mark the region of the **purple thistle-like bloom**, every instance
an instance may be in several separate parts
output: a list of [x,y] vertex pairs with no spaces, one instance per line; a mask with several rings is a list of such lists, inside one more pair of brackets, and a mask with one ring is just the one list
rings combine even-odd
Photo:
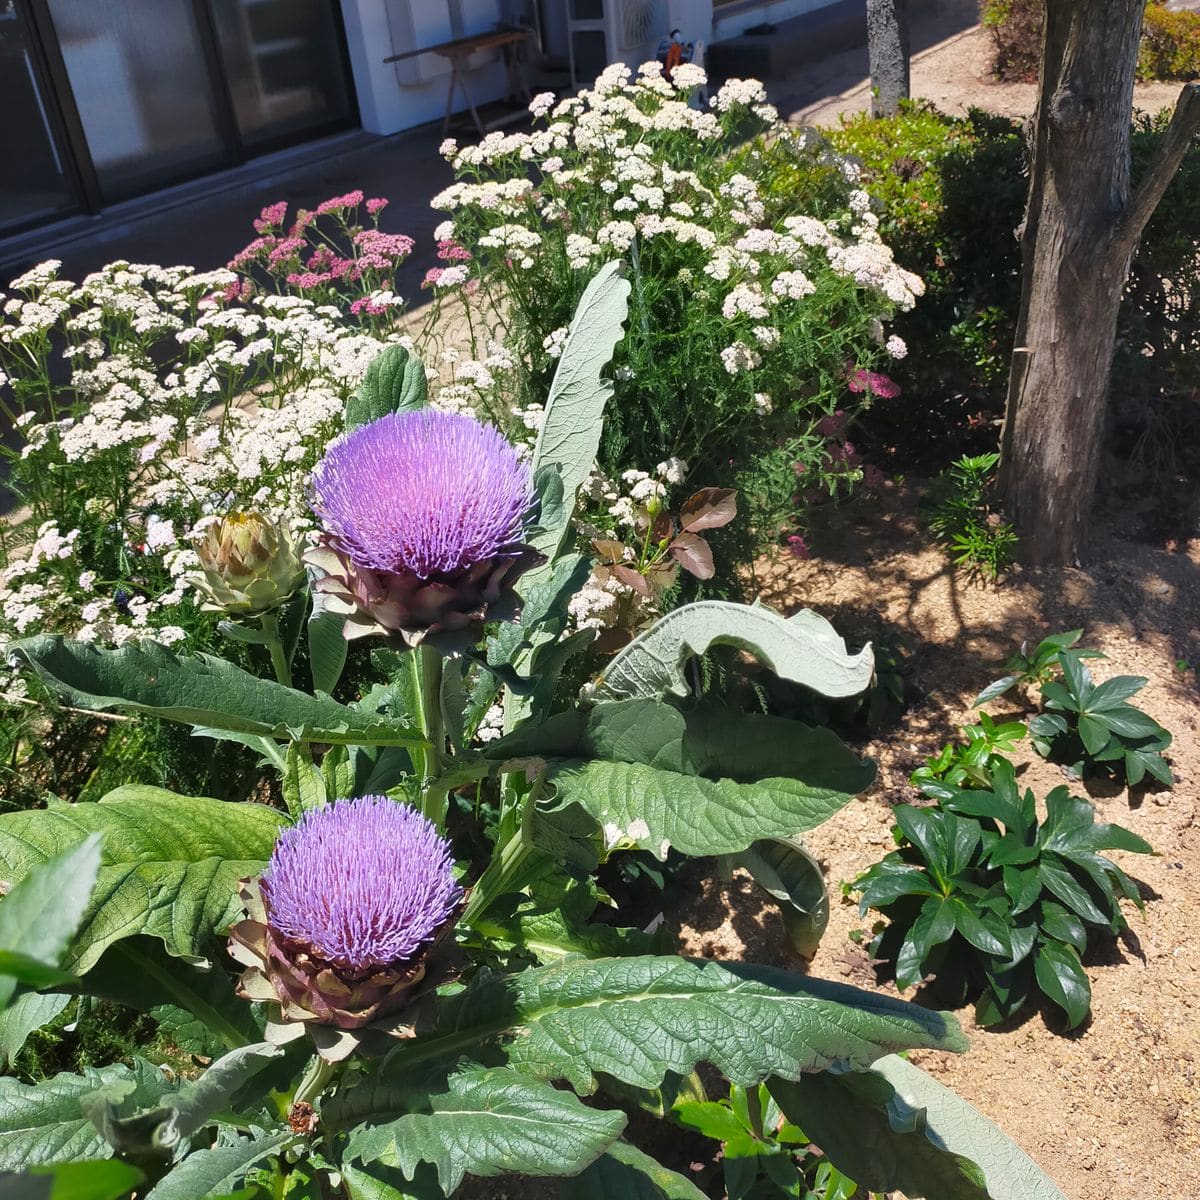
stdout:
[[505,605],[517,576],[542,560],[523,540],[534,507],[535,493],[529,468],[499,432],[469,416],[424,409],[388,415],[355,429],[333,445],[312,475],[311,503],[326,532],[306,560],[325,573],[315,586],[335,601],[330,607],[347,616],[346,636],[400,633],[413,645],[429,632],[461,630],[479,620],[512,617],[513,604]]
[[278,839],[261,883],[270,931],[307,948],[308,953],[340,969],[356,973],[407,962],[435,937],[457,909],[463,895],[452,874],[449,846],[430,820],[413,808],[381,796],[365,796],[310,811]]
[[533,493],[530,471],[499,431],[468,416],[426,409],[389,415],[358,428],[333,445],[314,472],[312,485],[315,511],[355,564],[389,572],[408,571],[423,579],[450,573],[511,550],[521,540]]

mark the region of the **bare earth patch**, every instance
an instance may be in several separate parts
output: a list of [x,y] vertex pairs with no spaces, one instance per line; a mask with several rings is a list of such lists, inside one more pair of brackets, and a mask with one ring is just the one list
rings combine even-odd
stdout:
[[[788,558],[765,566],[760,579],[764,600],[786,613],[808,606],[844,628],[853,617],[873,616],[903,636],[912,650],[913,680],[922,696],[894,729],[860,748],[880,764],[875,787],[805,839],[825,867],[834,913],[811,970],[816,975],[895,995],[894,984],[878,982],[866,954],[848,935],[866,924],[851,901],[839,902],[840,888],[890,849],[891,805],[917,797],[906,776],[972,717],[967,705],[1021,639],[1083,626],[1086,642],[1109,656],[1094,665],[1096,675],[1138,674],[1151,680],[1134,701],[1171,730],[1175,791],[1129,793],[1105,782],[1086,783],[1100,818],[1125,825],[1149,841],[1159,856],[1113,855],[1144,886],[1145,915],[1128,905],[1131,930],[1117,945],[1085,961],[1093,993],[1093,1017],[1083,1030],[1065,1036],[1053,1005],[994,1031],[975,1028],[970,1007],[956,1013],[972,1041],[967,1055],[915,1054],[914,1060],[975,1104],[1029,1152],[1073,1200],[1182,1200],[1200,1195],[1200,1103],[1197,1056],[1200,1051],[1199,953],[1193,932],[1200,921],[1197,714],[1199,544],[1174,552],[1138,543],[1110,523],[1088,567],[1042,576],[1022,570],[997,588],[964,582],[918,527],[911,495],[893,491],[880,512],[842,510],[808,562]],[[729,884],[703,883],[680,912],[684,953],[787,964],[781,927],[747,877]],[[1041,797],[1065,777],[1029,750],[1017,757],[1021,778]],[[989,711],[1017,715],[1017,706],[1000,700]]]

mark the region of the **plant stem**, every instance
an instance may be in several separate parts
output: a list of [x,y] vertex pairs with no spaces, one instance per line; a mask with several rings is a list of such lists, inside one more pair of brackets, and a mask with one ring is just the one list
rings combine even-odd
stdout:
[[288,688],[292,688],[292,678],[290,665],[283,644],[277,614],[274,610],[261,614],[260,621],[267,639],[265,643],[269,651],[275,675],[279,683]]
[[[420,702],[420,729],[430,746],[424,751],[423,775],[425,785],[442,774],[445,740],[441,705],[441,693],[443,670],[443,660],[439,651],[433,646],[422,644],[413,651],[416,656]],[[426,816],[440,828],[444,828],[448,807],[448,792],[438,789],[426,793]]]
[[469,926],[480,919],[498,898],[523,886],[522,876],[531,857],[536,851],[530,832],[532,814],[545,788],[545,776],[539,774],[525,799],[521,822],[516,831],[498,851],[473,888],[459,923]]
[[337,1064],[328,1062],[318,1055],[313,1057],[292,1098],[292,1105],[304,1103],[311,1105],[337,1071]]

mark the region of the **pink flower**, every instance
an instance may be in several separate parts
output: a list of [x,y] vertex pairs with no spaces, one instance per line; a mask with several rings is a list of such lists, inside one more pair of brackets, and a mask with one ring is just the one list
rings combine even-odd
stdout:
[[388,310],[386,305],[377,303],[371,297],[367,296],[353,301],[350,306],[351,313],[358,316],[364,312],[372,316],[385,314]]
[[227,264],[228,269],[239,270],[252,263],[265,251],[275,246],[276,238],[268,236],[264,236],[255,239],[235,255]]
[[313,220],[314,214],[308,210],[300,208],[297,212],[295,220],[289,234],[290,237],[295,238],[302,236]]
[[354,242],[364,254],[394,260],[398,263],[410,254],[415,244],[411,237],[401,234],[389,234],[376,229],[364,229],[354,235]]
[[369,215],[376,216],[384,208],[388,205],[389,200],[385,198],[371,198],[366,201],[366,209]]
[[444,268],[433,267],[429,269],[425,275],[421,287],[426,288],[436,286],[441,277],[444,272]]
[[808,469],[806,464],[800,461],[798,461],[793,464],[793,469],[798,478],[804,475]]
[[453,239],[447,239],[437,242],[437,257],[443,262],[460,262],[471,261],[473,256],[470,251]]
[[288,284],[304,290],[313,289],[331,281],[333,277],[330,273],[301,272],[287,274],[286,280]]
[[890,399],[897,397],[901,394],[901,389],[891,378],[884,374],[859,368],[852,371],[848,386],[850,391],[857,394],[868,393],[877,398]]
[[356,189],[346,194],[328,199],[319,204],[316,210],[318,215],[324,215],[350,208],[354,208],[363,203],[364,195],[361,190]]
[[222,299],[227,303],[238,301],[243,301],[249,298],[253,292],[253,284],[247,279],[234,281],[221,294]]
[[261,234],[272,231],[281,226],[285,218],[288,206],[286,201],[281,201],[263,208],[258,219],[253,222],[255,230]]
[[294,237],[289,237],[279,241],[269,253],[267,261],[269,267],[278,267],[298,258],[298,252],[304,248],[306,244],[302,238]]
[[838,466],[853,467],[858,465],[859,459],[856,449],[851,442],[847,441],[842,444],[833,444],[827,447],[828,460],[831,465]]
[[792,555],[798,559],[805,560],[810,558],[810,550],[802,536],[794,534],[786,537],[786,544],[789,551]]

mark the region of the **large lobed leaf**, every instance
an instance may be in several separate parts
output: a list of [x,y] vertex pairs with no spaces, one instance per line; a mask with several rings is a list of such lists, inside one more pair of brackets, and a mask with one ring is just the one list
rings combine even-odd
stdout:
[[271,1156],[278,1153],[293,1136],[288,1132],[273,1132],[253,1139],[242,1139],[230,1145],[198,1150],[191,1154],[169,1172],[147,1195],[147,1200],[197,1200],[201,1197],[219,1197],[229,1193],[243,1182],[248,1171],[263,1164]]
[[831,698],[857,695],[869,685],[874,669],[873,653],[869,645],[855,655],[850,655],[843,640],[826,620],[806,609],[786,619],[760,604],[751,606],[721,601],[703,601],[671,610],[614,656],[599,683],[596,694],[600,700],[639,696],[660,697],[688,694],[683,668],[690,657],[703,654],[715,645],[731,645],[752,654],[779,677],[800,684]]
[[488,747],[488,757],[538,756],[547,759],[546,772],[563,804],[577,803],[602,826],[608,844],[631,843],[664,857],[670,845],[690,856],[737,853],[763,838],[792,836],[823,823],[874,780],[874,766],[851,752],[832,732],[779,718],[721,710],[684,712],[652,699],[631,699],[561,714],[536,727],[526,727]]
[[46,686],[76,707],[100,711],[121,709],[234,734],[330,744],[413,745],[423,742],[421,735],[403,722],[343,705],[325,695],[313,696],[253,675],[223,659],[204,654],[185,657],[151,641],[132,642],[114,651],[48,634],[12,643],[8,652],[26,660]]
[[240,878],[258,872],[270,854],[284,815],[263,805],[181,796],[159,788],[131,785],[107,794],[101,801],[0,815],[0,878],[12,883],[25,877],[33,868],[97,832],[104,834],[101,868],[65,966],[81,974],[91,968],[111,943],[143,933],[160,939],[173,956],[203,958],[212,934],[240,915],[235,883]]
[[420,1162],[434,1163],[444,1192],[451,1195],[467,1173],[484,1178],[508,1172],[539,1176],[575,1176],[592,1162],[621,1134],[626,1122],[625,1113],[587,1107],[573,1094],[507,1068],[464,1071],[450,1077],[447,1089],[430,1097],[432,1112],[409,1114],[382,1125],[361,1127],[351,1135],[345,1158],[396,1167],[412,1179]]
[[[385,1073],[401,1077],[417,1064],[459,1053],[500,1038],[513,1068],[548,1079],[564,1078],[581,1093],[590,1089],[598,1071],[637,1087],[656,1088],[669,1071],[686,1077],[700,1062],[709,1062],[735,1082],[747,1087],[775,1074],[790,1078],[836,1065],[862,1068],[892,1051],[921,1047],[961,1050],[967,1045],[954,1018],[891,998],[767,967],[651,956],[611,959],[571,959],[510,977],[485,979],[451,1001],[438,1026],[452,1031],[419,1038],[392,1051]],[[348,1094],[338,1122],[387,1108],[386,1092],[367,1087]]]
[[120,1112],[128,1113],[154,1105],[173,1085],[158,1068],[142,1059],[134,1059],[134,1069],[119,1065],[99,1069],[86,1068],[82,1074],[59,1074],[36,1085],[25,1085],[10,1077],[0,1078],[0,1170],[18,1170],[31,1165],[109,1157],[112,1149],[82,1110],[81,1102],[101,1090],[120,1099]]

